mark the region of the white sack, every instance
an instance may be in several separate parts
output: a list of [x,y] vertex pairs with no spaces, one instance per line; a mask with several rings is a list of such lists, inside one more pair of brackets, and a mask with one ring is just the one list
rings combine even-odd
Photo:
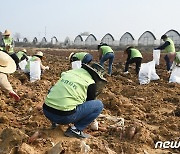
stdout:
[[41,73],[40,62],[41,61],[30,61],[30,82],[33,82],[37,80],[40,80]]
[[169,83],[173,82],[180,83],[180,67],[176,66],[173,68],[173,69],[169,79]]
[[160,55],[160,50],[153,50],[153,60],[154,60],[156,65],[159,65]]
[[81,68],[81,61],[74,61],[70,64],[72,65],[72,69],[76,69]]
[[25,70],[26,64],[27,66],[27,61],[25,59],[23,60],[20,62],[19,61],[19,66],[22,71],[25,72],[27,72]]
[[139,73],[139,80],[140,84],[146,84],[150,83],[151,80],[156,80],[160,79],[158,75],[156,74],[155,65],[155,61],[151,61],[151,62],[141,64],[141,67]]

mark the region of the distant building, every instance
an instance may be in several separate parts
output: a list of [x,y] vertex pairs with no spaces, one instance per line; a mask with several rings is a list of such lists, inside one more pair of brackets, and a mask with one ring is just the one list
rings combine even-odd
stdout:
[[28,39],[27,38],[23,38],[23,43],[28,43]]
[[114,39],[114,37],[109,33],[107,33],[101,40],[101,42],[106,43],[109,45],[113,45]]
[[121,46],[133,45],[134,41],[134,37],[132,36],[133,35],[128,32],[127,32],[124,34],[123,35],[120,39],[119,44]]
[[85,45],[85,41],[87,37],[87,36],[78,35],[74,40],[74,44],[77,46],[81,46]]
[[36,38],[35,36],[32,42],[33,44],[37,44],[38,42],[37,36]]
[[92,34],[91,34],[86,38],[85,43],[86,46],[97,45],[97,41],[96,37]]
[[47,44],[47,40],[46,37],[43,37],[41,41],[42,44]]
[[170,30],[165,33],[165,34],[172,39],[175,45],[180,46],[180,35],[177,31],[173,30]]
[[51,39],[51,44],[56,45],[58,44],[58,41],[56,37],[54,35]]
[[155,44],[155,41],[156,39],[153,33],[149,31],[147,31],[143,33],[138,40],[138,45],[141,46],[151,46]]
[[66,37],[63,43],[63,46],[67,47],[68,46],[72,45],[73,43],[73,41],[68,37]]

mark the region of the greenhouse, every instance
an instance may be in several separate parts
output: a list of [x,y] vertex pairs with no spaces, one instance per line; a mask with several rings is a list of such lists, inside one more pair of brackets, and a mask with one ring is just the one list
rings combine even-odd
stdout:
[[86,46],[96,45],[97,40],[95,36],[92,34],[91,34],[86,38],[85,43]]
[[143,33],[138,40],[138,45],[143,46],[149,46],[154,45],[156,39],[153,33],[149,31],[147,31]]
[[121,46],[132,45],[133,45],[134,41],[134,37],[128,32],[126,32],[120,39],[119,45]]
[[101,40],[101,42],[106,43],[109,45],[113,45],[114,39],[114,37],[109,33],[107,33]]
[[169,31],[165,33],[166,35],[172,39],[175,45],[180,45],[180,35],[177,31],[173,30],[169,30]]

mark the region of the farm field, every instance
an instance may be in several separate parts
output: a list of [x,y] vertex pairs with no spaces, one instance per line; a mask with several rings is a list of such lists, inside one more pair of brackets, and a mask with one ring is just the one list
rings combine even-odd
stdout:
[[[51,68],[44,72],[40,81],[30,83],[27,77],[24,73],[17,71],[14,73],[9,75],[8,78],[14,89],[21,98],[21,102],[16,102],[0,90],[0,153],[5,154],[9,153],[14,154],[20,152],[43,154],[47,151],[51,150],[53,145],[55,145],[60,142],[62,151],[61,153],[69,154],[78,153],[83,153],[82,145],[85,143],[90,146],[89,154],[138,154],[161,154],[180,153],[180,149],[155,149],[154,146],[157,141],[180,141],[180,117],[177,116],[180,111],[180,84],[174,83],[168,83],[169,76],[165,69],[165,63],[162,55],[160,60],[160,64],[156,70],[161,80],[153,81],[146,85],[139,85],[138,77],[135,75],[134,65],[131,65],[129,69],[130,74],[124,75],[123,72],[125,58],[122,56],[122,52],[115,52],[115,58],[113,66],[113,73],[111,77],[106,75],[108,82],[102,92],[97,98],[101,100],[104,104],[104,109],[101,116],[97,119],[100,127],[98,131],[93,131],[88,127],[85,131],[93,137],[83,140],[72,138],[68,138],[63,135],[63,132],[67,129],[67,125],[59,126],[52,130],[50,122],[44,117],[41,107],[49,88],[56,83],[61,73],[61,72],[69,70],[69,62],[67,58],[71,52],[78,51],[74,49],[40,49],[43,52],[46,58],[42,62],[45,66],[49,66]],[[152,53],[146,52],[148,53],[143,52],[143,62],[148,62],[152,60]],[[124,132],[117,126],[118,118],[124,118]],[[94,62],[98,62],[98,51],[86,50],[94,56]],[[27,48],[28,55],[31,55],[39,50],[39,49]],[[38,134],[36,138],[32,138],[33,133]]]

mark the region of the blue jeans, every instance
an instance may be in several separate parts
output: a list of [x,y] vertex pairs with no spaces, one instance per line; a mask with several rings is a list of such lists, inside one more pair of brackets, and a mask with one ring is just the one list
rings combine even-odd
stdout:
[[86,54],[82,61],[82,63],[87,64],[89,64],[92,60],[93,58],[91,54]]
[[61,116],[48,111],[43,108],[44,115],[52,122],[63,125],[73,123],[76,128],[81,131],[85,129],[94,119],[96,119],[101,112],[103,108],[103,103],[99,100],[93,100],[85,102],[84,103],[77,106],[76,111],[76,112],[70,115],[66,116]]
[[169,71],[172,65],[172,61],[171,63],[167,55],[166,54],[164,58],[166,62],[167,71]]
[[104,62],[108,60],[109,59],[108,73],[109,74],[111,75],[112,73],[112,65],[114,58],[114,53],[110,52],[112,53],[108,53],[102,56],[102,58],[100,60],[100,65],[104,67]]

